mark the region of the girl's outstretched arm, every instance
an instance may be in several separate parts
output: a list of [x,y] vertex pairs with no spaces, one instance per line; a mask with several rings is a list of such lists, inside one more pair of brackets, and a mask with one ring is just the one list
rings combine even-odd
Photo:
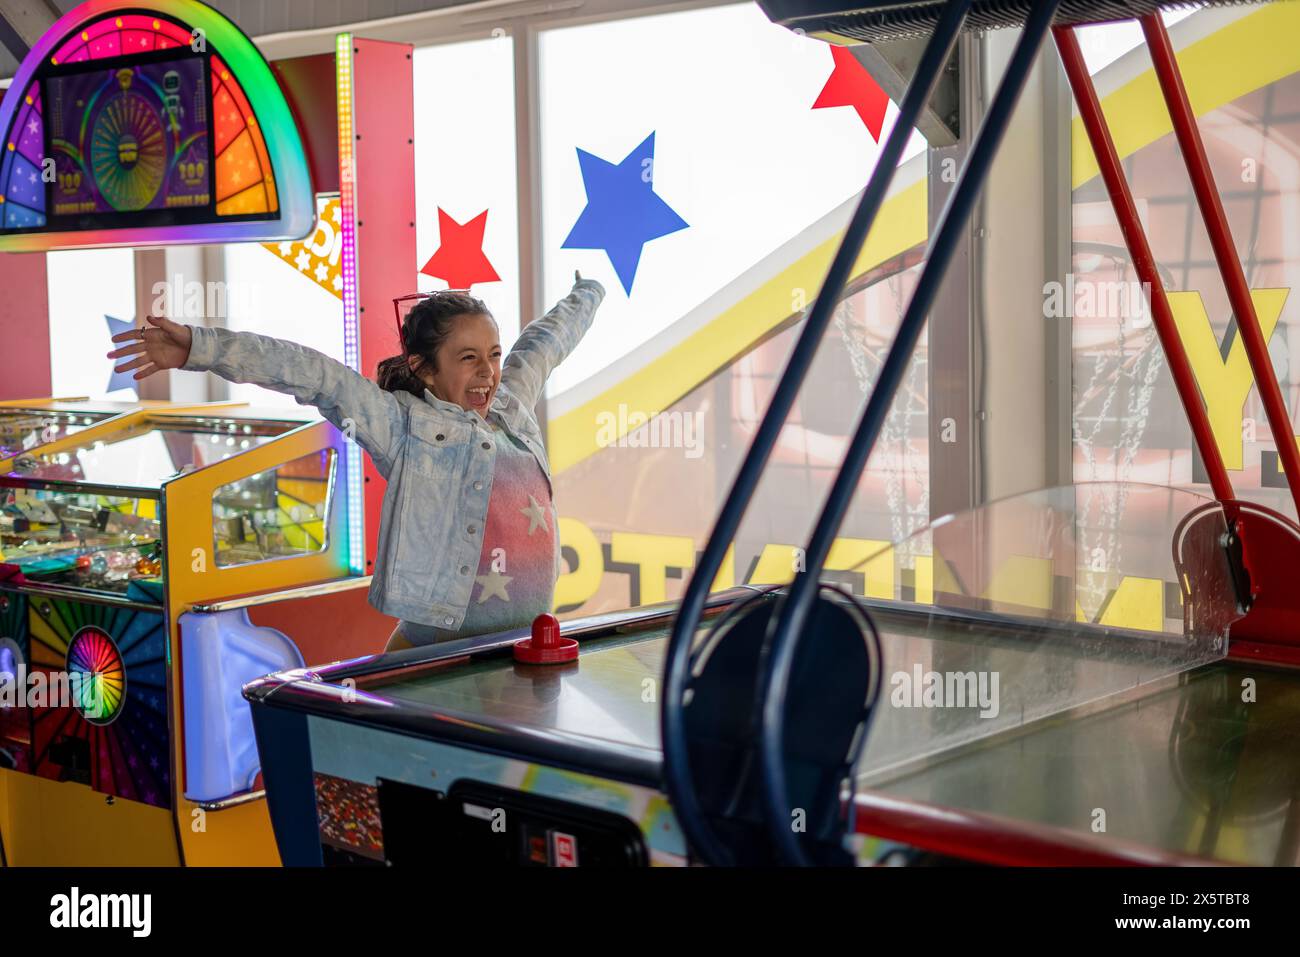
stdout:
[[168,368],[212,372],[230,381],[254,384],[293,396],[301,404],[315,406],[327,420],[352,437],[370,454],[382,476],[387,476],[400,444],[404,411],[393,395],[348,367],[315,350],[290,342],[252,333],[183,325],[162,317],[149,316],[150,327],[119,333],[112,341],[132,343],[109,353],[109,358],[138,357],[117,367],[117,372],[137,369],[136,380]]
[[501,380],[529,409],[535,406],[552,371],[576,347],[591,325],[597,308],[605,296],[605,288],[595,280],[582,278],[575,271],[575,283],[570,293],[543,316],[526,325],[503,364]]

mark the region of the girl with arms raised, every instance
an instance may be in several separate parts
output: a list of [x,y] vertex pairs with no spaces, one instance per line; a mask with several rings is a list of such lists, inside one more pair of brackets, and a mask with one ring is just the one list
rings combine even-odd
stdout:
[[561,554],[547,458],[534,408],[553,369],[574,349],[588,329],[605,292],[600,283],[576,275],[571,292],[542,317],[526,326],[504,361],[496,322],[482,301],[458,290],[431,294],[410,310],[401,326],[402,353],[380,362],[377,383],[319,352],[294,343],[252,333],[189,326],[151,315],[147,327],[118,334],[113,342],[129,343],[108,354],[139,380],[164,369],[207,370],[233,382],[251,383],[288,394],[355,438],[387,481],[369,601],[378,611],[400,619],[387,647],[391,649],[528,626],[537,614],[550,611]]

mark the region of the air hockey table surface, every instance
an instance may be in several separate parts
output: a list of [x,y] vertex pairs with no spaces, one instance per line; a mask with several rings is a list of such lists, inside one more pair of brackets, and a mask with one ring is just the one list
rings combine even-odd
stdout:
[[[1074,695],[1079,705],[1034,716],[1031,702],[1014,696],[1002,706],[1022,711],[977,733],[953,712],[879,708],[862,762],[857,797],[857,832],[958,858],[999,863],[1186,863],[1194,860],[1263,865],[1300,863],[1300,673],[1220,660],[1160,675],[1146,657],[1108,668],[1144,668],[1143,680],[1107,678],[1126,693]],[[354,802],[367,806],[371,831],[384,831],[372,786],[385,780],[442,788],[458,775],[612,810],[641,825],[653,863],[679,863],[686,853],[661,789],[658,689],[674,608],[666,604],[566,623],[566,632],[580,639],[580,660],[561,667],[516,664],[509,651],[522,632],[469,642],[467,646],[411,650],[303,673],[288,673],[246,690],[256,713],[307,717],[300,744],[310,750],[322,845],[348,845],[326,790],[336,779],[351,782]],[[1031,628],[961,615],[950,618],[902,605],[872,601],[871,613],[884,645],[904,658],[997,672],[1020,685],[1080,689],[1096,666],[1086,653],[1045,655]],[[259,732],[275,820],[278,785],[283,783],[268,729]],[[738,589],[711,598],[711,616],[752,592]],[[372,834],[369,855],[382,854],[383,834]],[[1243,680],[1253,685],[1253,701],[1243,702]],[[315,835],[303,835],[302,846],[313,854]],[[1111,629],[1111,648],[1125,636]],[[297,794],[312,798],[300,780]]]

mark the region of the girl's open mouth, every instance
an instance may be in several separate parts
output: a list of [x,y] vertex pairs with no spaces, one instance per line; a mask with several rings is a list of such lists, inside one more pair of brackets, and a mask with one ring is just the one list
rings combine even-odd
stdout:
[[491,392],[490,387],[477,387],[467,390],[467,395],[470,406],[477,409],[486,408]]

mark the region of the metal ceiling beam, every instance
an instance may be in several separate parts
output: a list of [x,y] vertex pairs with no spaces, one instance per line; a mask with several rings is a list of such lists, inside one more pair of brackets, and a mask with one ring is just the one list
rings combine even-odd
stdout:
[[[854,45],[847,47],[892,101],[900,101],[911,79],[926,42],[925,38],[911,38]],[[961,124],[959,70],[959,50],[954,48],[927,107],[918,118],[917,128],[933,148],[954,147],[960,140]]]
[[49,0],[0,0],[0,41],[20,63],[40,38],[63,13]]

